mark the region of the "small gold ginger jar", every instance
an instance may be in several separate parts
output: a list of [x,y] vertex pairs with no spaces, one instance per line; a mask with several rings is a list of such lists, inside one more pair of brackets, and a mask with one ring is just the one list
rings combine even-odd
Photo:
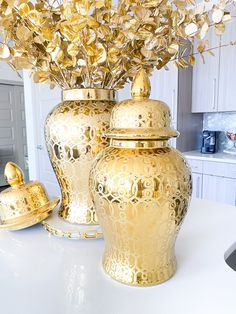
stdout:
[[93,165],[90,176],[90,187],[99,221],[103,230],[105,241],[105,250],[103,258],[103,266],[106,273],[116,280],[129,285],[140,286],[148,286],[158,284],[170,278],[176,272],[176,260],[174,250],[176,237],[186,213],[190,199],[192,187],[190,170],[181,153],[169,146],[168,140],[173,137],[177,137],[178,133],[170,127],[170,111],[167,105],[160,101],[148,99],[150,92],[150,83],[145,71],[141,70],[133,81],[132,90],[133,99],[120,102],[114,108],[111,116],[110,129],[106,136],[111,138],[110,146],[98,155]]
[[6,189],[0,193],[0,229],[11,230],[17,230],[29,227],[40,222],[48,217],[59,202],[59,198],[55,198],[50,200],[44,187],[40,182],[36,181],[24,182],[24,178],[22,170],[13,162],[8,162],[6,165],[4,174],[8,183],[11,187]]

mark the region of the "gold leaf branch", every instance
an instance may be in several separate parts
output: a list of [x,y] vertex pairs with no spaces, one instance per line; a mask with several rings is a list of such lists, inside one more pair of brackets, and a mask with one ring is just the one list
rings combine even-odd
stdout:
[[218,4],[212,5],[211,11],[206,11],[205,4],[212,1],[206,1],[201,5],[197,5],[194,0],[183,1],[179,0],[170,1],[166,0],[120,0],[116,7],[112,7],[111,0],[49,0],[32,2],[24,0],[14,1],[7,0],[0,6],[0,31],[3,39],[0,45],[0,59],[9,63],[16,71],[27,67],[32,71],[35,82],[57,85],[64,89],[71,88],[84,88],[82,87],[120,89],[143,66],[150,74],[154,68],[160,69],[167,66],[169,62],[174,62],[181,68],[194,64],[193,42],[198,42],[198,53],[209,52],[216,48],[208,48],[208,43],[205,38],[210,29],[214,27],[217,35],[222,35],[232,17],[226,7],[235,5],[233,0],[219,0]]

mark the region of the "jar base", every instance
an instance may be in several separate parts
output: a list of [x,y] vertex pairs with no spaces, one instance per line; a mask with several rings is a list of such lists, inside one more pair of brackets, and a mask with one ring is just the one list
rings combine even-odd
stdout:
[[87,226],[92,225],[98,225],[98,222],[97,217],[95,211],[93,207],[89,208],[85,208],[85,206],[78,207],[80,206],[70,208],[69,206],[63,206],[61,205],[58,212],[58,216],[63,220],[68,223]]
[[120,269],[126,266],[120,264],[114,260],[114,262],[107,264],[106,260],[103,261],[103,269],[107,275],[118,282],[129,286],[144,287],[152,286],[160,284],[168,280],[176,273],[177,267],[176,258],[174,257],[171,262],[167,264],[150,271],[147,269],[137,269],[139,270],[131,269],[127,264],[127,271]]
[[89,240],[98,239],[103,237],[102,231],[100,225],[96,225],[74,224],[70,223],[63,219],[60,218],[58,214],[58,210],[55,210],[51,216],[42,223],[44,228],[45,229],[51,234],[55,236],[78,240],[80,239],[84,239]]

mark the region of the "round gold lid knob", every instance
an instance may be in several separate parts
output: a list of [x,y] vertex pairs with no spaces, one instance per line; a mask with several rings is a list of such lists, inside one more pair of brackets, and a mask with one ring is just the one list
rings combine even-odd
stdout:
[[5,167],[5,171],[4,174],[7,181],[9,185],[13,187],[15,186],[19,186],[24,184],[24,176],[23,172],[20,167],[18,167],[15,163],[11,162],[8,162]]
[[134,79],[132,84],[131,93],[132,97],[136,99],[149,98],[151,90],[151,86],[149,78],[146,71],[143,69],[141,69],[136,75]]

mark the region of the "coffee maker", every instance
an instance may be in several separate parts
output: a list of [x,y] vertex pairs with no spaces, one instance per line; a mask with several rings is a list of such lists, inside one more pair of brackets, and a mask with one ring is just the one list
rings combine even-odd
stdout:
[[211,154],[216,153],[218,148],[217,145],[219,133],[218,131],[212,131],[204,130],[202,136],[202,140],[201,153],[206,154]]

